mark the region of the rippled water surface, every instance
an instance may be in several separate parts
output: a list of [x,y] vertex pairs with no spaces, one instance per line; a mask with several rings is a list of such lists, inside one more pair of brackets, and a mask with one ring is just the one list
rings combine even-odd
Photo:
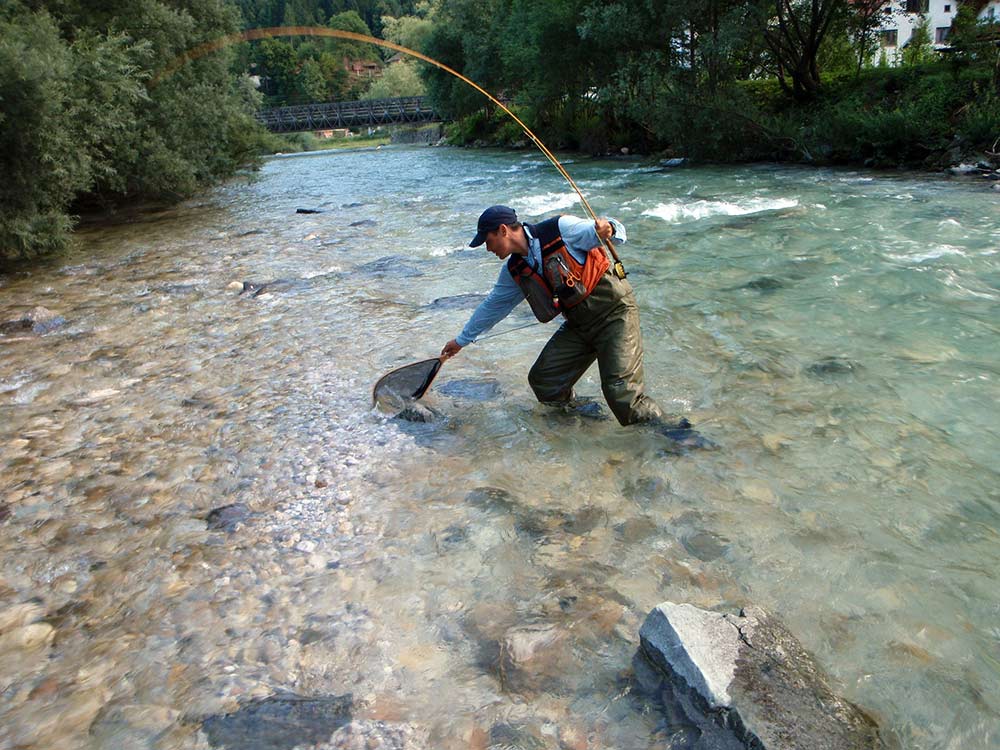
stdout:
[[[819,659],[844,695],[879,716],[889,735],[906,748],[991,748],[1000,745],[1000,345],[1000,194],[976,182],[765,166],[668,171],[641,161],[579,160],[566,164],[598,212],[618,216],[630,230],[625,259],[642,308],[648,389],[667,409],[688,414],[722,449],[673,456],[656,436],[607,422],[551,414],[533,402],[525,374],[553,327],[538,326],[472,345],[446,364],[425,402],[445,416],[434,425],[399,422],[370,409],[370,388],[379,375],[400,364],[435,355],[460,329],[478,298],[494,282],[499,262],[465,246],[483,206],[506,201],[527,218],[580,210],[556,171],[536,154],[389,148],[270,160],[254,183],[233,183],[177,209],[82,232],[75,253],[33,271],[0,277],[0,323],[42,304],[67,320],[50,334],[0,334],[0,701],[0,748],[200,748],[227,746],[215,719],[268,695],[346,697],[332,746],[581,748],[622,750],[689,747],[695,735],[641,686],[632,663],[644,614],[664,599],[732,612],[751,601],[774,611]],[[276,282],[256,297],[239,293],[243,281]],[[527,309],[516,311],[497,331],[530,322]],[[601,398],[595,370],[578,391]]]

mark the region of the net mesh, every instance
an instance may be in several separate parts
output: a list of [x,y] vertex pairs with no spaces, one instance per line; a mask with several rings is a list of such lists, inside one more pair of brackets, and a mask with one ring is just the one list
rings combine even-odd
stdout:
[[433,358],[404,366],[391,371],[380,378],[373,388],[373,404],[384,410],[390,411],[405,408],[407,404],[422,397],[432,383],[442,364],[441,359]]

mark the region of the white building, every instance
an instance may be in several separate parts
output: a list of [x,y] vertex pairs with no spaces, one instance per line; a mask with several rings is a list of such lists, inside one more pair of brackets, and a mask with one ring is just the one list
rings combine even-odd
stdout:
[[978,18],[982,21],[988,21],[994,23],[1000,22],[1000,0],[990,0],[981,10],[978,15]]
[[[957,13],[960,0],[890,0],[891,14],[887,20],[885,26],[878,31],[880,45],[891,63],[896,55],[910,40],[914,30],[924,18],[928,19],[932,45],[936,50],[948,46],[947,39],[952,21]],[[1000,0],[977,0],[966,0],[983,6],[978,13],[978,19],[1000,22]]]
[[891,62],[895,53],[909,42],[916,27],[926,18],[928,22],[933,47],[937,49],[947,46],[947,38],[953,18],[957,14],[958,0],[891,0],[892,13],[884,27],[879,30],[880,45]]

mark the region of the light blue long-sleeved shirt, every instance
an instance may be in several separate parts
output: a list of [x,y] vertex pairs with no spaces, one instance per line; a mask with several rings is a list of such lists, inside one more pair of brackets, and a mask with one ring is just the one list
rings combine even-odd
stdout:
[[[478,306],[461,332],[455,339],[460,346],[467,346],[507,316],[524,298],[522,291],[509,272],[505,260],[496,284],[483,302]],[[570,216],[560,216],[559,221],[559,232],[569,252],[581,264],[585,262],[587,251],[603,243],[596,233],[594,221]],[[541,267],[541,242],[525,227],[529,248],[526,260],[539,274]],[[614,228],[613,240],[617,245],[627,241],[626,228],[615,219],[607,218]]]

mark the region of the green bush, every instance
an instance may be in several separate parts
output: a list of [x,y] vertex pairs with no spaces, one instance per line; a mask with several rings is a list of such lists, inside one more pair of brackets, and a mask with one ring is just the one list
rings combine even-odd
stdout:
[[976,144],[984,150],[997,151],[998,141],[1000,141],[1000,95],[990,92],[973,101],[960,111],[957,127],[958,135],[969,143]]
[[0,175],[0,258],[28,257],[64,246],[73,223],[72,213],[95,206],[142,200],[175,201],[256,161],[264,134],[251,115],[260,101],[255,90],[229,71],[229,52],[217,52],[187,63],[154,86],[154,78],[182,53],[238,29],[236,8],[222,0],[107,0],[96,7],[72,0],[49,4],[53,11],[34,11],[25,3],[10,0],[0,5]]

